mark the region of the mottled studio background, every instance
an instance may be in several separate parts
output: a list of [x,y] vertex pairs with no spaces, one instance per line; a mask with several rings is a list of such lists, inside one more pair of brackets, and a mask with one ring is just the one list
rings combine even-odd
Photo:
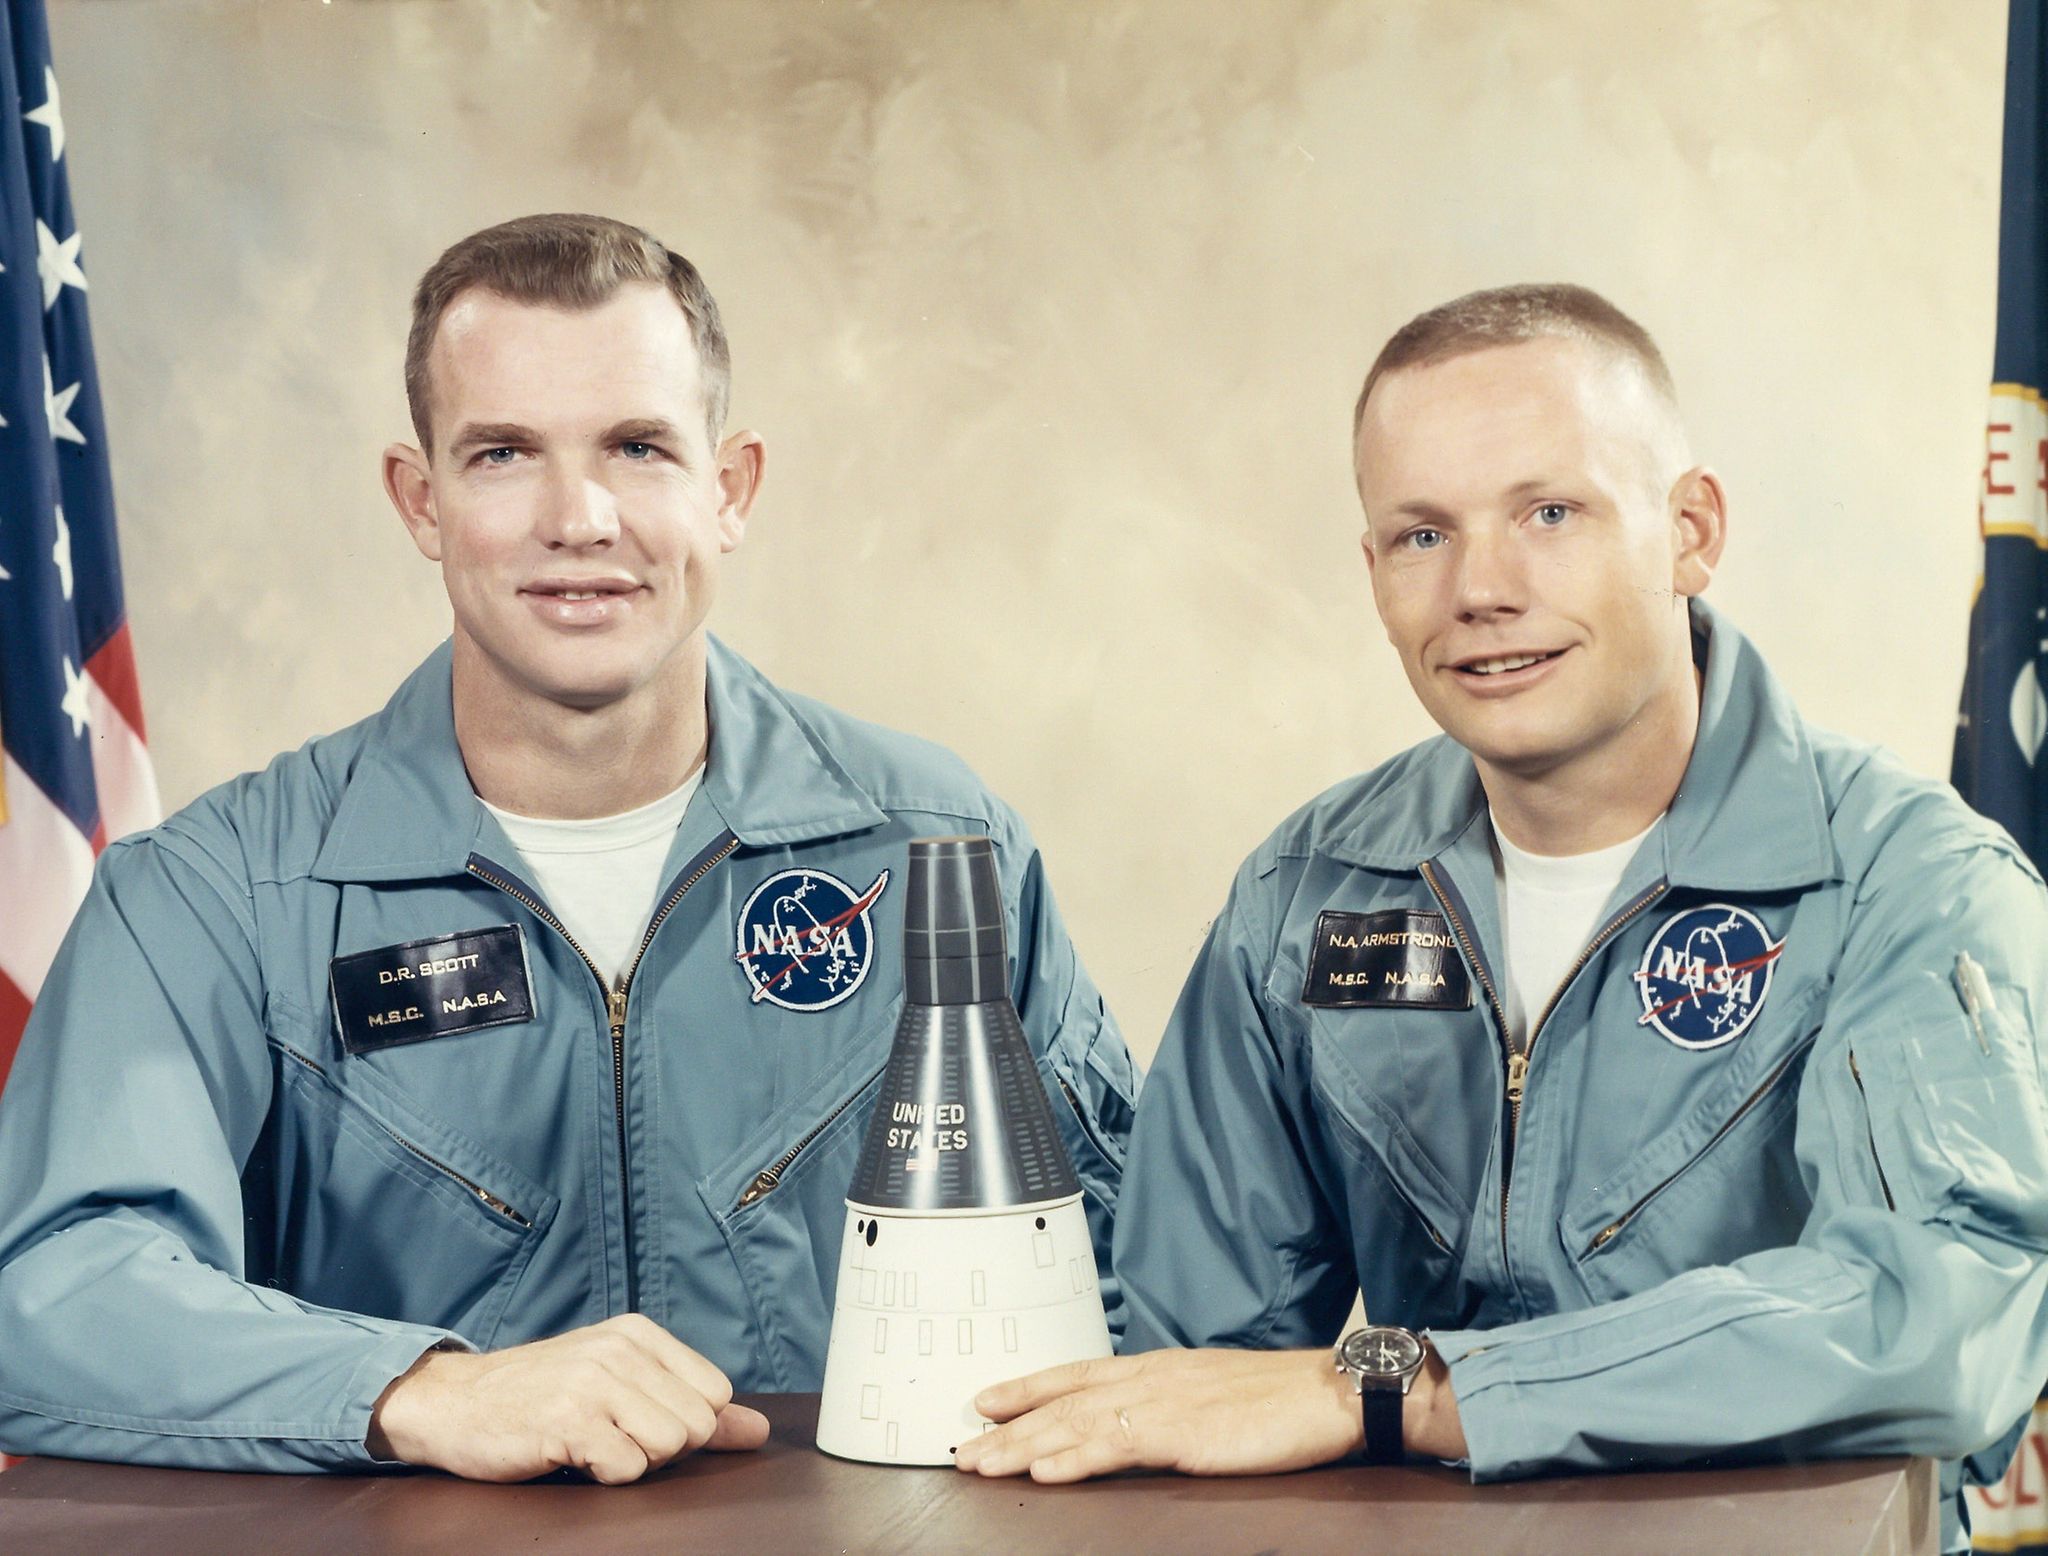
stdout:
[[1892,744],[1916,769],[1945,774],[1962,658],[1993,307],[2003,0],[1401,0],[617,3],[528,0],[51,0],[50,12],[120,500],[132,622],[167,803],[372,709],[447,628],[446,601],[380,494],[378,451],[406,429],[399,375],[409,286],[444,245],[476,227],[530,210],[591,209],[642,222],[701,263],[734,336],[737,419],[767,436],[771,474],[749,543],[727,572],[719,630],[786,683],[955,746],[1033,821],[1079,944],[1144,1056],[1239,857],[1300,800],[1427,732],[1370,611],[1347,467],[1348,406],[1383,336],[1418,309],[1482,284],[1569,277],[1606,290],[1663,339],[1696,436],[1733,494],[1733,548],[1714,593],[1768,651],[1811,717]]

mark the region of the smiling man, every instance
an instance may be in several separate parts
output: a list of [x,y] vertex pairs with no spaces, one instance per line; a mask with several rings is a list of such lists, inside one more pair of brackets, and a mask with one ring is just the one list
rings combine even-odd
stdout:
[[[1140,1104],[1115,1241],[1134,1355],[1001,1385],[980,1402],[1007,1425],[962,1447],[962,1468],[1064,1481],[1137,1463],[1210,1474],[1287,1469],[1351,1456],[1467,1458],[1477,1479],[1696,1460],[1905,1452],[1959,1458],[2006,1435],[2048,1374],[2048,1143],[2037,1023],[2048,1010],[2048,919],[2040,880],[2004,833],[1882,753],[1806,726],[1747,639],[1701,602],[1727,533],[1724,488],[1689,452],[1662,355],[1639,327],[1590,291],[1559,285],[1475,293],[1418,317],[1386,345],[1358,400],[1354,453],[1373,599],[1411,684],[1445,734],[1311,801],[1246,861],[1189,979]],[[1358,1292],[1373,1325],[1327,1348]]]
[[621,1482],[697,1447],[755,1447],[767,1426],[732,1390],[815,1390],[822,1374],[849,1182],[901,1003],[902,865],[912,836],[985,833],[997,847],[1017,1006],[1082,1186],[1103,1265],[1136,1080],[1121,1038],[1063,931],[1029,833],[947,753],[781,691],[705,631],[723,558],[741,544],[763,472],[762,439],[726,428],[729,350],[715,304],[694,267],[640,230],[590,216],[513,221],[458,242],[419,283],[405,373],[418,443],[385,452],[385,486],[420,551],[441,567],[455,629],[377,715],[212,792],[153,832],[113,844],[38,1002],[0,1111],[0,1448],[22,1452],[234,1469],[352,1468],[399,1461],[507,1481],[570,1465]]

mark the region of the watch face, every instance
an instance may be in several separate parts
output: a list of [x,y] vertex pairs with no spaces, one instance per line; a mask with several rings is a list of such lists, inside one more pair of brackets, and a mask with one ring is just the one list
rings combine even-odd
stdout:
[[1419,1366],[1424,1355],[1418,1337],[1406,1330],[1388,1326],[1370,1326],[1351,1333],[1344,1338],[1341,1352],[1344,1365],[1364,1377],[1397,1377]]

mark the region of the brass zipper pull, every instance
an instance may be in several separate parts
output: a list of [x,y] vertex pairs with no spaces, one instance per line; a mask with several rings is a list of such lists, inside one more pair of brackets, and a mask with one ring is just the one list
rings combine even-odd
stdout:
[[1519,1106],[1524,1092],[1529,1061],[1524,1053],[1513,1053],[1508,1056],[1506,1090],[1508,1101]]
[[609,1023],[610,1029],[615,1036],[623,1034],[626,1022],[627,996],[624,988],[616,988],[608,991],[607,998]]
[[773,1190],[779,1181],[779,1174],[771,1167],[759,1173],[737,1202],[735,1209],[745,1208]]
[[479,1199],[488,1207],[507,1218],[524,1225],[530,1225],[528,1219],[515,1211],[511,1205],[481,1187],[477,1187],[475,1191]]

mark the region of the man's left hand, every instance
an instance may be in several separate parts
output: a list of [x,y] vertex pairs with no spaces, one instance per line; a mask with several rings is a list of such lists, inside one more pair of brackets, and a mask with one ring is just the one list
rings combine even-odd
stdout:
[[[1160,1351],[1070,1364],[992,1386],[975,1398],[977,1411],[1003,1424],[962,1444],[956,1453],[957,1468],[991,1477],[1028,1473],[1038,1482],[1057,1484],[1139,1467],[1213,1476],[1286,1472],[1325,1463],[1356,1452],[1364,1438],[1361,1403],[1349,1380],[1334,1367],[1330,1350],[1252,1351],[1211,1349]],[[1403,1405],[1404,1440],[1413,1455],[1460,1458],[1468,1451],[1445,1364],[1432,1348]]]
[[1362,1440],[1362,1418],[1356,1393],[1333,1365],[1330,1351],[1167,1350],[1070,1364],[992,1386],[976,1397],[975,1409],[1004,1425],[969,1440],[956,1451],[957,1468],[990,1477],[1029,1472],[1036,1482],[1069,1482],[1134,1467],[1169,1469],[1201,1476],[1282,1472],[1324,1463],[1356,1449]]

